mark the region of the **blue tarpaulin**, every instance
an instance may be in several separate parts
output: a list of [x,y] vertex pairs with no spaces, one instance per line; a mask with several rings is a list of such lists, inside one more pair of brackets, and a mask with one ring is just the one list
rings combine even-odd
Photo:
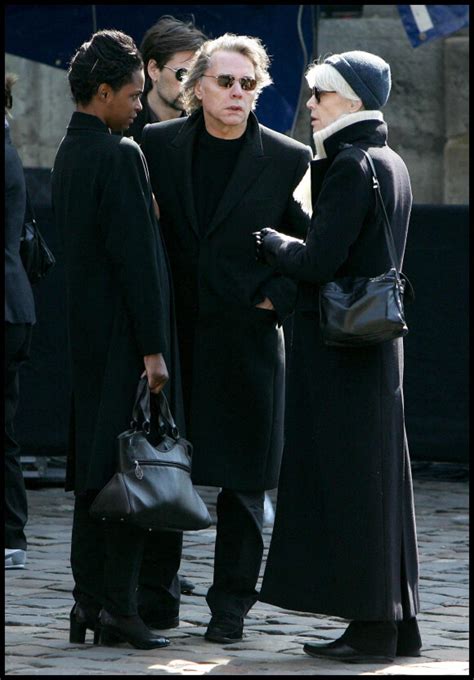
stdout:
[[[7,5],[5,17],[6,29],[5,52],[60,68],[67,68],[69,60],[77,48],[96,30],[114,28],[129,34],[139,46],[145,31],[163,15],[170,14],[179,19],[188,20],[194,15],[195,24],[212,39],[226,32],[256,36],[263,41],[272,59],[271,73],[274,83],[264,90],[258,101],[257,114],[261,123],[282,132],[290,130],[297,112],[302,77],[312,53],[313,19],[312,5],[134,5]],[[301,36],[298,30],[298,17],[301,6]]]
[[414,48],[436,38],[445,36],[469,25],[469,5],[429,5],[397,5],[398,10],[409,39]]

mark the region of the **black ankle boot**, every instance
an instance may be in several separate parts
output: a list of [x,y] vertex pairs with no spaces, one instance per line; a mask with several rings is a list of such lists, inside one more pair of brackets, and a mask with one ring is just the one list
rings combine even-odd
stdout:
[[70,643],[84,643],[87,629],[93,631],[94,635],[94,644],[98,644],[98,621],[99,607],[86,606],[77,601],[70,612],[70,626],[69,639]]
[[139,649],[150,649],[168,646],[170,643],[169,639],[155,634],[148,628],[138,614],[126,616],[112,615],[103,608],[99,615],[99,643],[103,645],[113,645],[122,642],[126,642]]
[[396,652],[396,656],[411,657],[417,657],[421,655],[420,651],[422,646],[422,642],[416,618],[416,617],[397,622],[398,636]]

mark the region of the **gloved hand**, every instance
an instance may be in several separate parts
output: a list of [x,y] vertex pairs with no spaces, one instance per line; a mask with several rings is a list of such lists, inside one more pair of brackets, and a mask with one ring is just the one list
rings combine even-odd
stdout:
[[265,228],[261,230],[253,233],[255,239],[256,249],[256,259],[271,265],[275,264],[277,254],[279,247],[288,237],[270,228]]

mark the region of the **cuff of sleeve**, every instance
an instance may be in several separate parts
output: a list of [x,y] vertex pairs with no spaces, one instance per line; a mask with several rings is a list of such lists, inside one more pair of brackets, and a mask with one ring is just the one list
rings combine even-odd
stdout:
[[[288,281],[284,291],[277,290],[271,281],[261,287],[261,291],[263,295],[271,300],[276,314],[279,327],[293,313],[296,300],[297,285],[292,282]],[[283,279],[279,279],[279,283],[283,281]]]

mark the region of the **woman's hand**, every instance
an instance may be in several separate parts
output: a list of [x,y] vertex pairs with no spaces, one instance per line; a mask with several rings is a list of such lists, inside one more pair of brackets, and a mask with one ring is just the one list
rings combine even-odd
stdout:
[[263,301],[255,305],[258,308],[274,311],[274,307],[272,302],[271,301],[267,296]]
[[144,358],[145,371],[143,372],[141,377],[147,376],[149,388],[153,394],[157,394],[162,390],[169,378],[168,372],[163,355],[161,354],[145,355]]
[[274,264],[279,247],[284,240],[284,235],[271,228],[265,228],[261,230],[253,233],[255,239],[256,251],[256,258],[258,261],[265,262],[268,264]]

